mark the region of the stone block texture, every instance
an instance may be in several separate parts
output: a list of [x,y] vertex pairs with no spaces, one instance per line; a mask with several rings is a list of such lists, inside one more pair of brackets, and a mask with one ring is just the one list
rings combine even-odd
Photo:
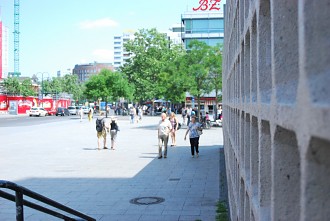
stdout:
[[276,220],[291,221],[330,220],[330,0],[227,0],[225,8],[225,38],[223,60],[223,125],[229,202],[231,220],[239,221],[256,220]]

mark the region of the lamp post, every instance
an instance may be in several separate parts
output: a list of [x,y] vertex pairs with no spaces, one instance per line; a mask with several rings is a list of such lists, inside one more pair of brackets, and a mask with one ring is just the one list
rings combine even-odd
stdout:
[[[42,79],[41,80],[41,100],[43,100],[44,89],[43,84],[43,78],[44,80],[43,75],[46,74],[48,75],[48,79],[49,77],[49,73],[47,72],[39,72],[35,75],[41,74]],[[41,103],[42,105],[43,108],[43,102]]]

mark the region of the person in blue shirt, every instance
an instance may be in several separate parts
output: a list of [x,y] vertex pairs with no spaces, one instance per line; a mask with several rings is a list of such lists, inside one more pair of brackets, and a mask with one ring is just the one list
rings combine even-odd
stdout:
[[186,140],[186,137],[189,131],[189,134],[191,148],[191,154],[194,159],[195,153],[197,158],[199,155],[199,139],[202,129],[202,124],[196,121],[196,115],[192,115],[191,117],[191,121],[188,126],[186,133],[185,132],[184,140]]

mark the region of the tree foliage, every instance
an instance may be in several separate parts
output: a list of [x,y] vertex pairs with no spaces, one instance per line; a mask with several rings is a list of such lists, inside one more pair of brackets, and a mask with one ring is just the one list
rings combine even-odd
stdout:
[[5,79],[4,80],[3,84],[5,92],[10,95],[21,95],[25,97],[30,96],[35,96],[37,93],[33,90],[33,86],[31,80],[29,79],[24,79],[21,83],[17,77],[10,77]]
[[124,75],[119,72],[113,72],[109,70],[103,69],[100,73],[91,77],[85,84],[85,88],[84,93],[88,99],[95,100],[101,99],[104,101],[114,101],[122,97],[132,99],[133,89],[124,76]]
[[31,80],[29,79],[24,79],[21,84],[20,87],[21,87],[21,91],[20,91],[22,96],[24,97],[31,96],[35,96],[37,93],[33,90],[33,86]]
[[212,87],[215,91],[216,101],[216,106],[218,106],[218,102],[220,101],[219,91],[220,92],[222,88],[222,47],[221,45],[217,45],[215,46],[210,48],[210,52],[207,60],[207,64],[209,67],[209,76]]
[[20,95],[21,91],[21,86],[19,81],[17,77],[10,77],[3,80],[5,81],[3,83],[6,93],[12,95]]
[[32,79],[34,79],[37,83],[43,87],[43,93],[46,95],[50,95],[63,93],[72,94],[73,98],[73,99],[78,100],[80,99],[83,93],[83,89],[81,84],[79,84],[78,79],[76,75],[70,75],[68,74],[62,77],[54,77],[50,79],[48,78],[45,80],[41,79],[40,81],[37,76],[33,76]]
[[204,95],[211,92],[213,89],[210,84],[209,71],[210,70],[209,61],[208,57],[210,56],[211,49],[212,48],[205,43],[197,40],[192,40],[188,46],[188,50],[186,56],[186,65],[188,75],[191,80],[190,88],[189,89],[189,93],[193,96],[197,98],[198,106],[199,111],[200,109],[200,98]]
[[54,77],[51,79],[48,78],[44,80],[44,79],[39,80],[37,76],[35,75],[30,78],[24,79],[21,83],[19,78],[15,77],[6,78],[3,83],[4,91],[8,94],[13,95],[32,96],[36,96],[39,92],[34,91],[32,82],[40,85],[41,90],[46,96],[55,94],[64,93],[72,94],[74,99],[79,99],[83,93],[83,89],[82,85],[78,83],[77,75],[66,75],[63,77]]
[[125,73],[129,82],[134,86],[135,93],[134,95],[136,100],[140,101],[145,100],[150,100],[156,98],[161,98],[167,95],[165,92],[169,91],[168,79],[170,73],[165,71],[174,71],[174,65],[171,69],[167,66],[170,65],[176,60],[176,56],[183,50],[177,47],[170,48],[171,44],[164,34],[160,33],[155,29],[143,29],[136,33],[134,40],[128,41],[124,46],[126,51],[130,52],[134,56],[121,68],[121,72]]
[[203,42],[194,39],[188,46],[187,51],[183,49],[181,45],[171,45],[171,43],[163,34],[158,33],[156,29],[143,29],[135,34],[135,39],[126,43],[124,46],[126,51],[130,52],[133,56],[128,61],[120,70],[126,75],[129,82],[134,85],[135,93],[135,99],[139,101],[144,100],[150,100],[156,98],[162,98],[176,102],[181,102],[185,100],[185,93],[187,92],[196,97],[200,106],[200,98],[204,95],[214,90],[218,93],[221,89],[222,83],[221,59],[220,46],[212,47]]
[[169,55],[169,59],[166,60],[169,62],[166,62],[162,71],[160,74],[160,78],[163,85],[164,85],[162,93],[164,98],[173,102],[174,103],[182,103],[185,99],[185,93],[190,87],[190,80],[187,74],[186,69],[186,63],[184,58],[186,51],[180,46],[175,46],[171,48],[173,50]]

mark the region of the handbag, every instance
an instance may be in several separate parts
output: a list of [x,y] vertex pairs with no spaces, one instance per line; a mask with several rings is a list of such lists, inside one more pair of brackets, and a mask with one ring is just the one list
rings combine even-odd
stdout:
[[197,132],[200,137],[203,133],[203,129],[202,128],[199,128],[198,127]]

